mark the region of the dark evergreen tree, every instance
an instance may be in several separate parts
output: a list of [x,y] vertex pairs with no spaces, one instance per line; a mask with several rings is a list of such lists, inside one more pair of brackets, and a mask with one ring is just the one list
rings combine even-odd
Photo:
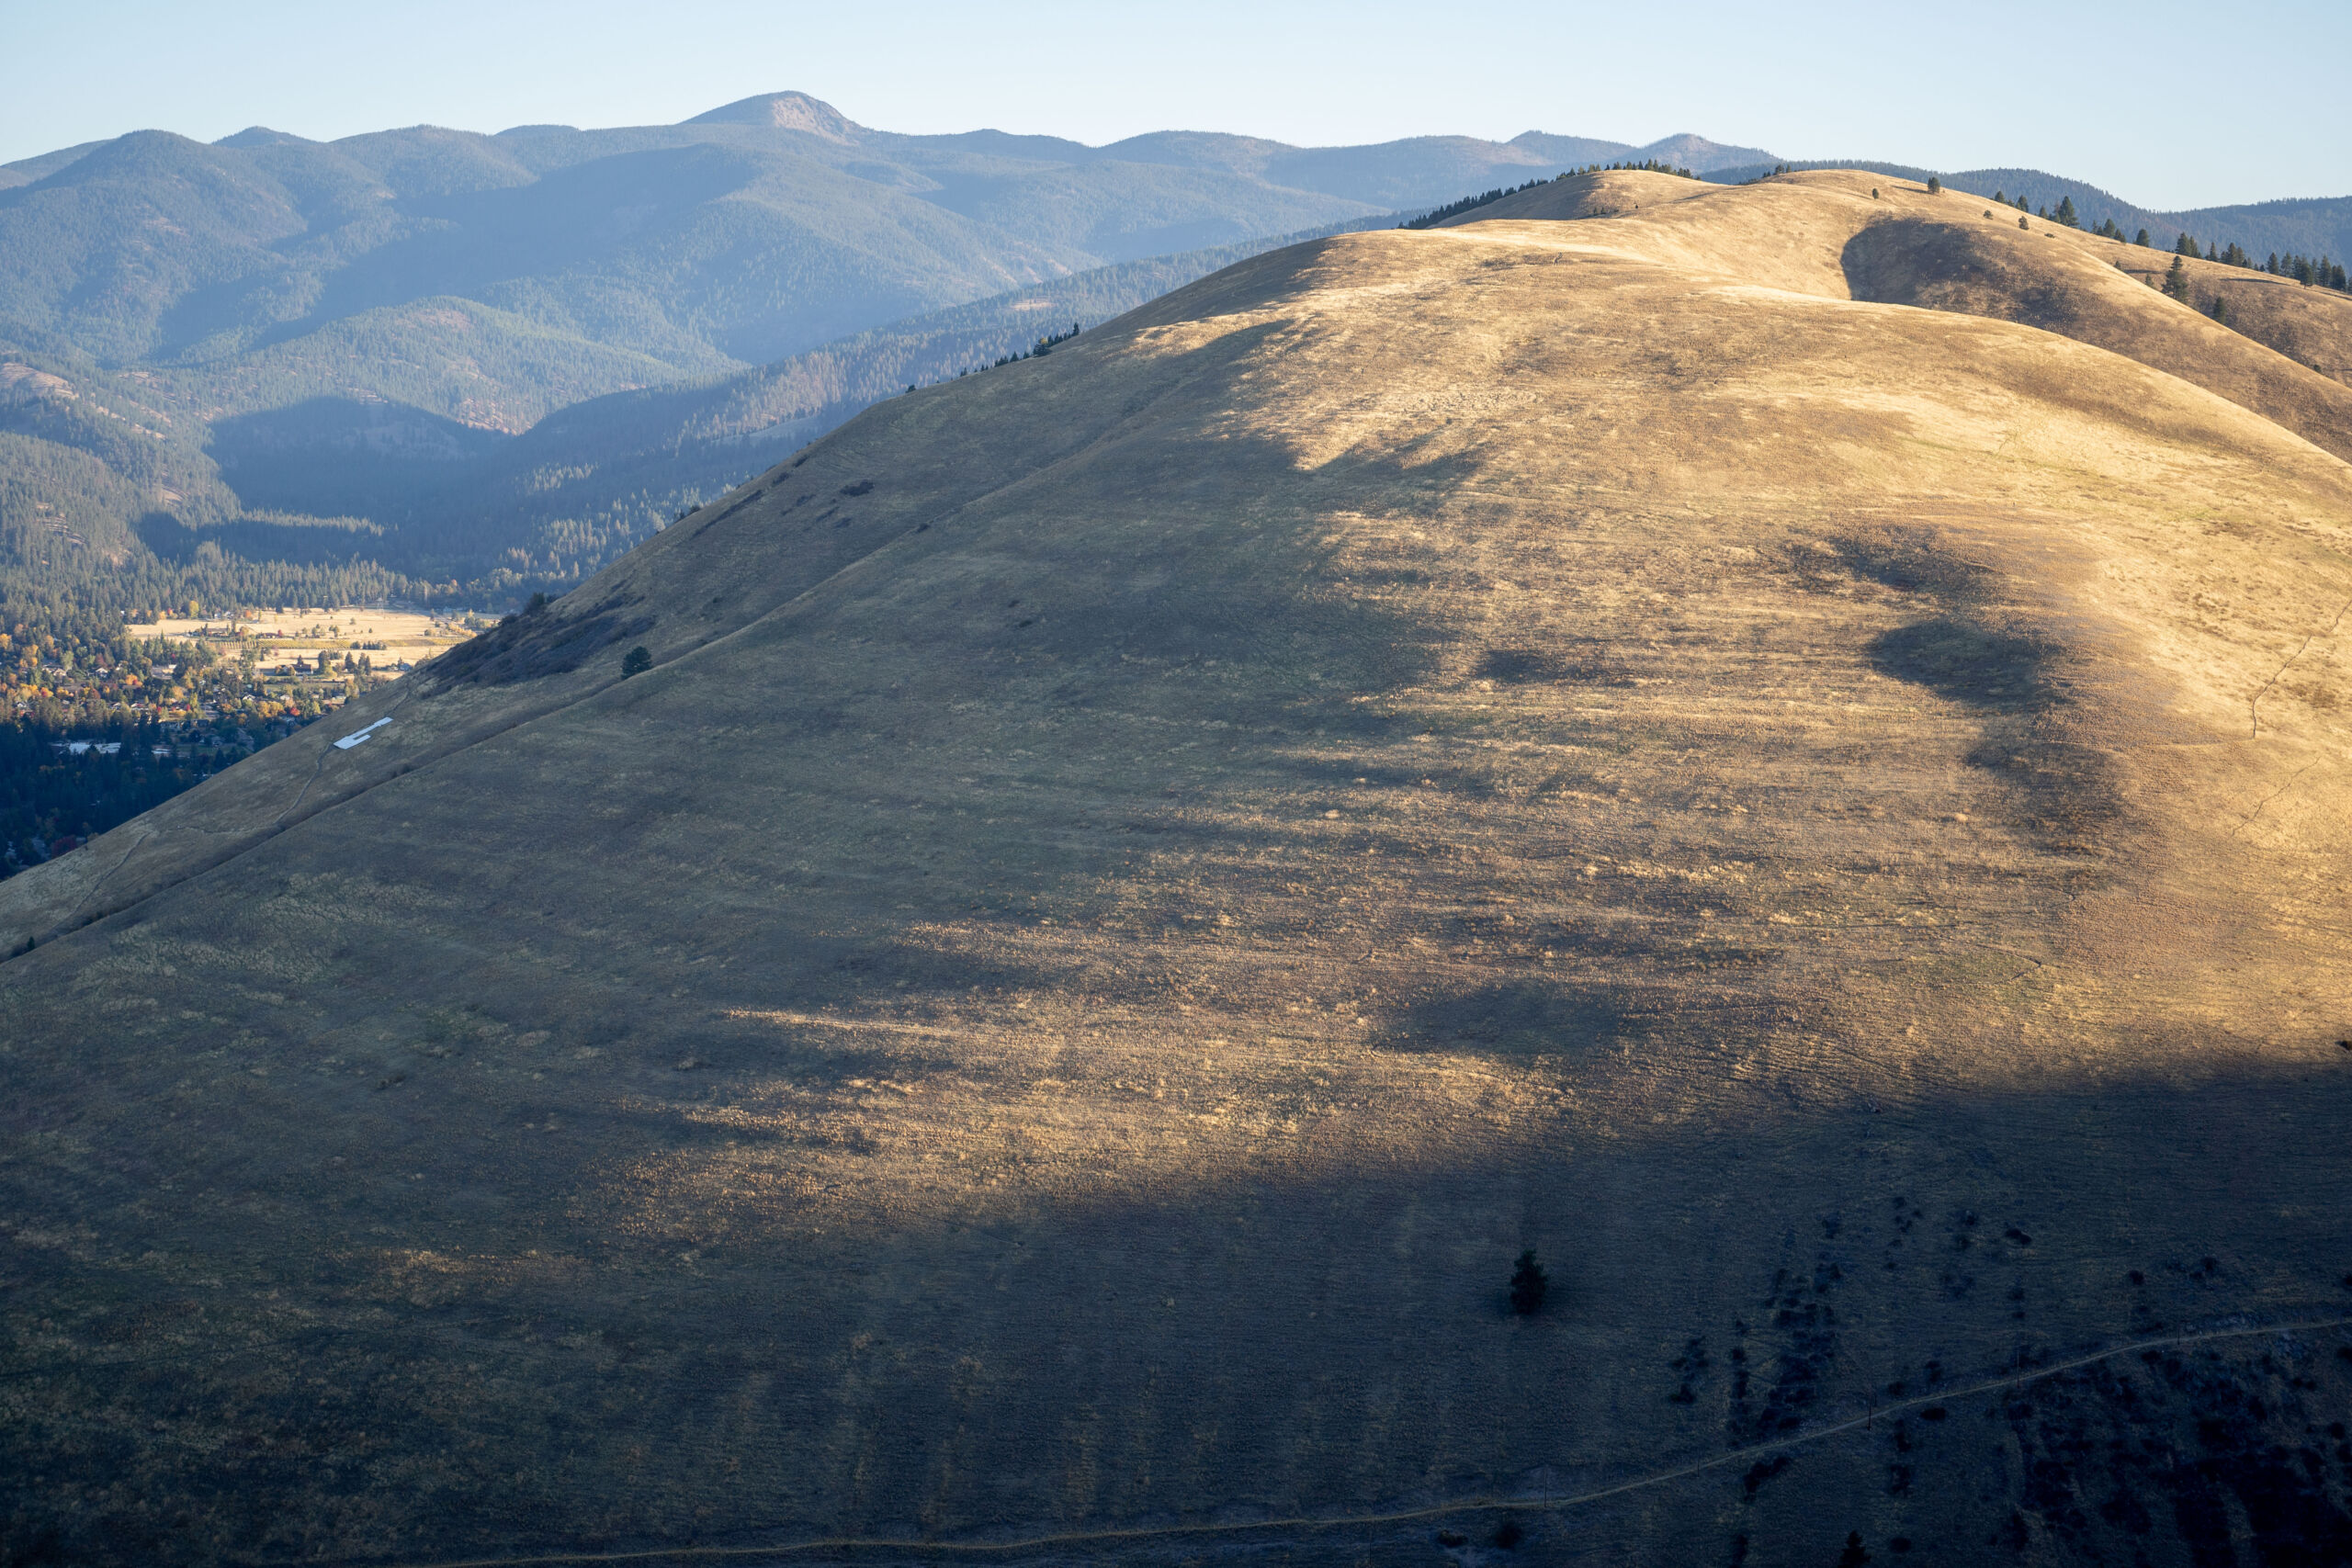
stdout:
[[2069,228],[2078,228],[2079,224],[2077,215],[2070,197],[2062,197],[2062,201],[2052,220]]
[[2143,247],[2152,247],[2152,237],[2149,231],[2143,227],[2138,231],[2137,236],[2133,243],[2137,245]]
[[1548,1277],[1538,1262],[1534,1251],[1531,1248],[1522,1251],[1517,1260],[1510,1283],[1510,1301],[1514,1313],[1522,1316],[1532,1315],[1541,1310],[1548,1289]]
[[624,680],[647,671],[652,667],[652,660],[649,652],[641,644],[630,649],[624,656],[621,667]]
[[2188,302],[2189,291],[2188,276],[2182,257],[2177,254],[2162,285],[2162,293],[2184,303]]

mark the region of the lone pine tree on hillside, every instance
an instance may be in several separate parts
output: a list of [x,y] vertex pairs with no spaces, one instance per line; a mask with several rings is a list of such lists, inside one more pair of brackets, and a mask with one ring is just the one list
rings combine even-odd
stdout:
[[2162,291],[2167,296],[2184,303],[2188,303],[2189,296],[2188,277],[2182,257],[2177,254],[2162,285]]
[[1534,1251],[1531,1248],[1522,1251],[1517,1260],[1510,1284],[1510,1301],[1514,1313],[1522,1316],[1532,1315],[1541,1310],[1548,1286],[1548,1278],[1537,1260]]
[[621,666],[622,675],[624,679],[650,671],[653,663],[649,652],[641,644],[630,649],[624,656]]

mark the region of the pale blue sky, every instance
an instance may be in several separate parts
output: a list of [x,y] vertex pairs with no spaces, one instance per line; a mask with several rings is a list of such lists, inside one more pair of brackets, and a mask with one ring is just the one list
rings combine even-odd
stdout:
[[2029,164],[2083,177],[2145,205],[2169,209],[2284,197],[2352,194],[2352,0],[2238,0],[2233,4],[1799,5],[1769,8],[1693,0],[1676,6],[1485,3],[1233,4],[796,3],[792,0],[379,0],[369,5],[322,0],[0,0],[0,162],[149,126],[210,140],[256,122],[320,139],[423,121],[490,131],[529,121],[607,125],[669,122],[755,92],[797,87],[880,129],[934,132],[989,127],[1102,142],[1152,129],[1216,129],[1321,145],[1452,131],[1501,139],[1529,129],[1641,141],[1684,130],[1795,157],[1870,156],[1949,168]]

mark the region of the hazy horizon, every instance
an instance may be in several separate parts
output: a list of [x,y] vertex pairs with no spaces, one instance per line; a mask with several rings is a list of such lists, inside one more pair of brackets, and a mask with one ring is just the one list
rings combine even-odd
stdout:
[[1939,21],[1837,3],[1770,25],[1717,0],[1681,8],[1673,31],[1616,10],[1489,2],[1444,11],[1407,4],[1138,6],[1110,15],[1060,2],[946,6],[932,0],[858,9],[697,0],[656,17],[605,0],[572,7],[529,0],[492,9],[428,0],[397,13],[323,15],[277,0],[236,7],[128,3],[11,17],[17,82],[0,114],[0,163],[150,128],[210,141],[256,124],[317,140],[426,123],[489,133],[532,122],[598,127],[671,123],[756,93],[797,89],[874,128],[919,134],[990,129],[1102,144],[1157,130],[1216,130],[1311,146],[1359,144],[1442,133],[1503,141],[1528,130],[1644,143],[1685,131],[1796,159],[1872,158],[1946,169],[2026,166],[2063,172],[2160,210],[2352,193],[2352,156],[2339,141],[2279,134],[2280,104],[2329,102],[2352,51],[2352,12],[2304,0],[2240,6],[2225,29],[2184,5],[2151,6],[2119,28],[2111,8],[2077,4],[1982,8],[1962,38]]

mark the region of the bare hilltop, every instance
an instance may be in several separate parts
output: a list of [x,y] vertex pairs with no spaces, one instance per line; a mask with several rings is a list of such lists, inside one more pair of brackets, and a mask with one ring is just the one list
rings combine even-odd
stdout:
[[[0,1558],[125,1563],[660,1561],[1878,1563],[2343,1562],[2352,1546],[2352,1012],[2344,903],[2352,583],[2352,300],[2199,262],[2170,298],[2162,256],[1883,175],[1816,171],[1736,187],[1630,172],[1560,179],[1430,230],[1351,233],[1261,254],[1029,359],[888,400],[548,603],[0,892]],[[1514,1313],[1505,1286],[1529,1249],[1550,1277],[1540,1312]]]

